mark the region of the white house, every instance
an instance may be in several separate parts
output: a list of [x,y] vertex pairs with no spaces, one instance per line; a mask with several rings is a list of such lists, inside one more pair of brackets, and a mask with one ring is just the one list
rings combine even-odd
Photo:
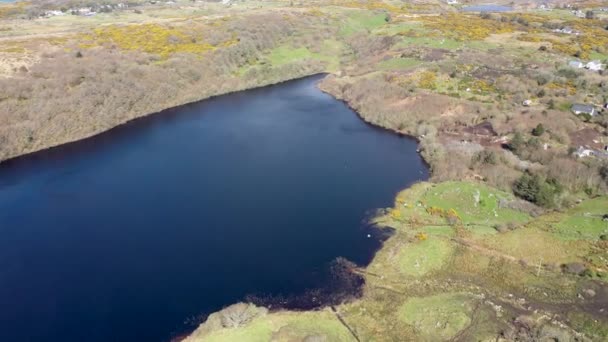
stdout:
[[50,10],[45,12],[45,17],[62,16],[66,14],[61,11],[57,10]]
[[580,158],[585,157],[589,157],[593,155],[594,153],[594,151],[590,149],[586,148],[582,146],[578,146],[580,147],[574,152],[574,156],[575,155]]
[[81,15],[87,15],[91,13],[94,13],[91,8],[79,8],[78,10],[77,8],[77,13]]
[[585,66],[581,61],[573,60],[571,61],[570,61],[568,65],[573,68],[583,68]]
[[585,67],[586,68],[593,71],[599,71],[603,69],[603,65],[602,64],[599,60],[594,60],[596,61],[591,61],[586,64]]
[[572,34],[579,35],[579,32],[575,30],[568,26],[566,26],[558,29],[554,29],[553,32],[560,33],[568,34]]
[[591,105],[581,104],[574,104],[571,108],[572,112],[577,115],[583,114],[587,114],[591,116],[595,116],[597,113],[595,107]]
[[455,5],[460,3],[456,0],[448,0],[446,1],[448,5]]
[[573,14],[577,17],[581,18],[585,18],[585,12],[584,12],[581,10],[575,10],[577,11],[572,11]]

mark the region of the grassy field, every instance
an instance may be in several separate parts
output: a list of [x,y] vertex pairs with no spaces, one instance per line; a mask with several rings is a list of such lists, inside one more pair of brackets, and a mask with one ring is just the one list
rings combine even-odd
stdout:
[[379,63],[378,64],[378,68],[382,70],[401,70],[411,68],[421,64],[421,61],[413,58],[390,58],[392,59],[385,60]]
[[340,28],[340,34],[344,36],[349,36],[355,33],[363,31],[367,31],[378,28],[386,24],[386,15],[382,14],[376,14],[372,12],[353,11],[346,19],[342,24]]

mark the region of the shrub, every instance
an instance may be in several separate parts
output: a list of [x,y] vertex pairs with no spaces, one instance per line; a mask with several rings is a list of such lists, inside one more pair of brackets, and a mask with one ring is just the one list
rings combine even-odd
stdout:
[[599,172],[600,176],[607,186],[608,184],[608,164],[607,164],[600,167]]
[[508,145],[508,148],[513,152],[517,154],[525,145],[525,141],[521,133],[520,132],[516,132],[514,136],[511,140]]
[[537,137],[542,135],[543,133],[544,135],[545,130],[544,126],[540,123],[532,130],[532,134]]
[[562,270],[566,273],[574,274],[578,275],[582,275],[587,269],[584,264],[576,262],[572,262],[574,263],[570,263],[562,265]]
[[509,231],[509,229],[507,225],[502,223],[501,224],[497,224],[493,227],[500,233],[505,233]]
[[490,150],[482,150],[474,155],[471,160],[475,163],[480,163],[484,165],[496,165],[498,161],[498,158],[495,152]]
[[513,191],[515,195],[530,202],[534,203],[543,207],[555,207],[555,199],[563,190],[558,181],[552,178],[548,179],[543,179],[538,174],[532,175],[528,173],[524,173],[513,185]]

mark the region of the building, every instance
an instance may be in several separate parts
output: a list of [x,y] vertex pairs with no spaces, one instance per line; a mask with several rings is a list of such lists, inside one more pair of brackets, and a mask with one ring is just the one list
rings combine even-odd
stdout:
[[571,108],[572,112],[577,115],[583,114],[587,114],[593,116],[597,114],[595,107],[591,105],[581,104],[574,104]]
[[568,26],[566,26],[558,29],[554,29],[553,32],[560,33],[569,34],[573,34],[578,35],[579,33],[580,32],[576,31],[570,27]]
[[576,10],[574,11],[571,12],[577,17],[580,18],[585,18],[586,14],[581,10]]
[[590,149],[586,148],[582,146],[578,146],[580,147],[574,152],[574,156],[575,155],[580,158],[592,156],[594,151]]
[[599,71],[603,69],[603,65],[602,64],[599,60],[594,60],[596,61],[591,61],[586,64],[585,67],[586,68],[593,71]]
[[583,68],[585,66],[581,61],[573,60],[571,61],[570,61],[568,65],[573,68]]

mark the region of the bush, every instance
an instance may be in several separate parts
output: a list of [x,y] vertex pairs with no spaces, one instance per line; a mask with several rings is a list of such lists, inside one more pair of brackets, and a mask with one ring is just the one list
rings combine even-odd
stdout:
[[544,179],[537,175],[532,175],[528,173],[524,173],[513,185],[513,191],[516,196],[543,207],[554,207],[556,197],[563,191],[562,187],[556,179]]
[[544,135],[545,130],[544,126],[540,123],[532,130],[532,134],[537,137],[542,135],[543,133]]
[[566,273],[579,275],[583,275],[583,274],[587,269],[584,264],[576,262],[572,262],[574,263],[570,263],[562,265],[562,270]]
[[473,163],[480,163],[484,165],[496,165],[498,161],[498,158],[495,152],[493,151],[486,150],[482,150],[474,155],[472,158]]
[[608,165],[604,165],[600,167],[599,172],[600,176],[607,186],[608,184]]
[[508,145],[508,148],[513,152],[517,154],[517,152],[522,150],[521,149],[525,146],[525,141],[521,133],[520,132],[516,132],[514,136],[511,140]]

